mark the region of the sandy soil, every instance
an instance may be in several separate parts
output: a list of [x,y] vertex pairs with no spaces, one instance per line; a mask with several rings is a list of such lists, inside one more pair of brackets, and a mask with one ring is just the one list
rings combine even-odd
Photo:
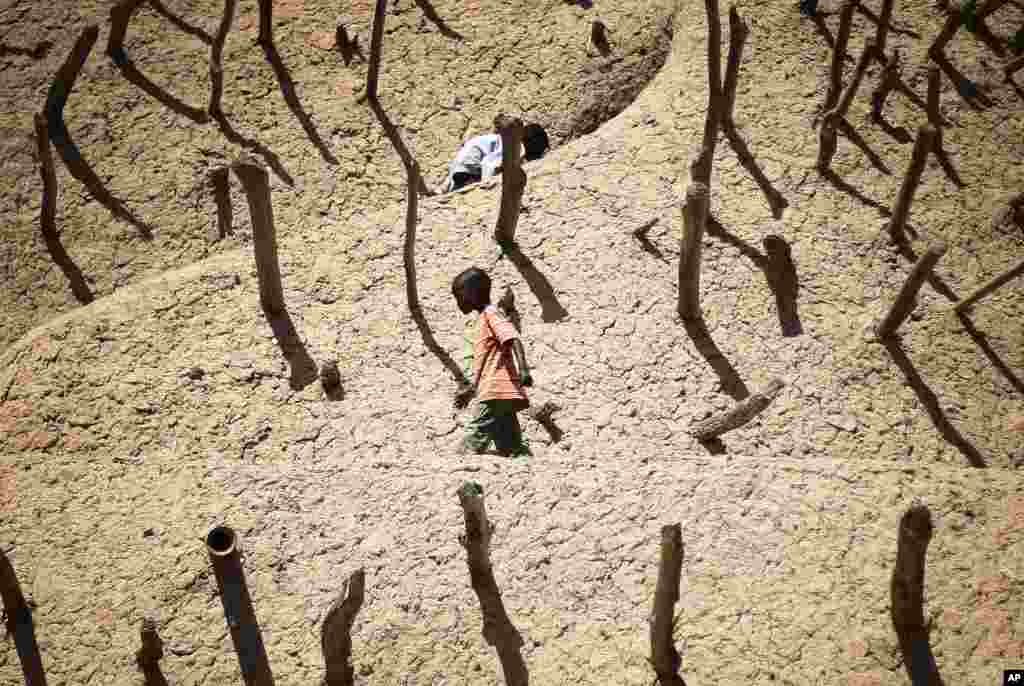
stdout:
[[[951,303],[1023,257],[1021,233],[990,228],[992,210],[1024,181],[1021,96],[997,78],[996,59],[970,35],[958,35],[949,55],[988,90],[994,106],[975,112],[944,82],[945,145],[968,187],[959,191],[930,161],[911,214],[914,253],[941,239],[950,247],[897,342],[877,343],[870,330],[911,268],[908,257],[887,244],[880,209],[818,178],[813,122],[827,79],[828,51],[822,37],[788,4],[741,2],[751,30],[736,108],[741,132],[789,207],[779,220],[725,141],[718,145],[712,211],[722,227],[704,240],[703,294],[706,333],[675,317],[679,209],[691,156],[702,129],[706,90],[704,14],[695,3],[677,16],[670,61],[628,111],[530,167],[517,255],[501,258],[490,237],[498,206],[499,180],[421,202],[415,255],[419,296],[436,355],[409,314],[403,271],[404,208],[382,195],[379,211],[325,217],[276,184],[278,216],[314,217],[315,227],[293,222],[280,247],[289,317],[270,322],[260,311],[251,248],[230,251],[122,289],[33,330],[0,355],[0,485],[3,544],[35,604],[36,628],[51,684],[142,683],[131,662],[143,611],[154,608],[171,649],[161,665],[170,684],[236,684],[238,665],[200,537],[223,521],[242,535],[248,580],[277,684],[309,683],[320,677],[319,624],[350,571],[367,570],[367,600],[354,628],[354,661],[361,684],[495,683],[498,665],[485,641],[458,537],[462,524],[455,489],[467,478],[482,483],[495,529],[493,559],[507,609],[525,639],[524,653],[534,684],[650,684],[646,621],[654,589],[659,525],[680,521],[686,550],[677,636],[687,683],[908,684],[888,613],[898,518],[915,499],[930,505],[936,521],[926,576],[930,644],[945,683],[987,686],[1024,661],[1024,499],[1022,438],[1005,427],[1024,395],[1024,297],[1012,284],[983,302],[965,322],[951,315]],[[530,419],[524,425],[537,453],[531,460],[453,456],[465,415],[451,410],[447,356],[460,356],[464,326],[448,292],[451,276],[472,263],[491,269],[499,293],[512,288],[538,386],[531,397],[558,402],[559,441]],[[849,118],[893,174],[884,174],[843,138],[833,168],[871,202],[891,209],[911,150],[868,121],[868,95],[879,69],[873,67]],[[778,377],[788,386],[760,418],[711,447],[690,439],[685,428]],[[928,2],[898,5],[895,24],[918,34],[889,36],[904,52],[905,78],[923,95],[926,47],[942,22]],[[793,252],[798,336],[791,306],[780,324],[780,279],[762,239],[779,235]],[[338,360],[345,393],[326,398],[312,371],[326,360]],[[886,111],[893,125],[916,129],[924,114],[898,95]],[[584,9],[553,2],[544,11],[578,17],[571,55],[582,49]],[[17,658],[12,646],[0,653],[0,681],[18,679]],[[321,164],[298,127],[289,141],[310,164]],[[858,14],[850,49],[855,55],[873,25]],[[644,246],[631,233],[656,217]],[[1011,5],[998,32],[1024,16]],[[409,144],[421,155],[420,132],[409,131]]]

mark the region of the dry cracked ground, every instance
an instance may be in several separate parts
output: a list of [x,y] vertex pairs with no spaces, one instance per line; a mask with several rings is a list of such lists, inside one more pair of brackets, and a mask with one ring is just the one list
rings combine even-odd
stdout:
[[[412,2],[398,2],[389,18],[381,96],[435,187],[458,140],[505,108],[539,112],[559,133],[559,147],[528,168],[518,252],[502,258],[491,238],[501,186],[498,180],[421,201],[414,259],[422,321],[408,314],[402,168],[369,114],[351,101],[366,67],[304,41],[349,21],[365,47],[370,8],[281,2],[277,39],[303,107],[337,165],[327,163],[279,91],[273,71],[250,42],[254,3],[243,2],[225,57],[233,74],[224,100],[233,125],[277,155],[295,183],[272,179],[288,316],[270,320],[260,311],[244,201],[235,187],[235,235],[207,244],[216,215],[204,174],[241,152],[212,124],[193,124],[142,93],[101,56],[106,27],[68,106],[69,127],[97,174],[156,230],[145,244],[59,168],[62,239],[100,297],[74,309],[67,281],[37,237],[39,182],[25,141],[47,80],[86,21],[103,19],[107,6],[15,4],[5,10],[5,45],[55,44],[44,60],[7,55],[4,226],[6,349],[0,356],[0,540],[32,601],[39,645],[50,685],[144,683],[133,662],[142,613],[155,610],[168,650],[160,666],[169,684],[238,684],[239,666],[201,538],[215,524],[228,523],[242,536],[247,577],[276,684],[313,683],[322,674],[319,623],[353,570],[366,569],[368,595],[353,629],[353,664],[360,684],[484,684],[502,680],[466,570],[456,489],[467,478],[482,484],[495,530],[492,558],[508,612],[524,638],[523,653],[534,684],[650,684],[646,620],[654,593],[660,525],[681,522],[686,551],[676,636],[686,682],[885,685],[911,682],[888,613],[899,516],[915,501],[929,505],[935,520],[925,579],[930,647],[945,683],[988,686],[1024,662],[1024,444],[1006,425],[1024,396],[1024,299],[1018,282],[1004,287],[960,320],[951,305],[1024,256],[1021,229],[991,227],[991,214],[1024,180],[1024,127],[1020,89],[999,79],[999,59],[969,33],[959,32],[947,53],[992,101],[975,110],[943,81],[944,144],[966,185],[960,190],[930,160],[912,208],[910,250],[890,247],[883,231],[911,152],[867,116],[874,65],[849,116],[880,164],[842,138],[834,169],[847,185],[840,189],[814,173],[816,111],[824,97],[834,13],[820,31],[788,3],[738,2],[752,32],[741,70],[735,120],[768,178],[790,205],[778,220],[725,139],[716,151],[712,206],[719,227],[705,237],[702,279],[704,326],[684,326],[675,314],[680,207],[706,106],[706,19],[700,2],[681,3],[668,62],[626,110],[587,135],[573,124],[588,107],[585,44],[590,17],[600,12],[618,40],[656,47],[659,21],[673,15],[665,3],[435,2],[445,33]],[[527,419],[534,458],[456,457],[453,449],[466,416],[450,407],[466,326],[448,294],[451,276],[473,263],[491,270],[499,294],[512,289],[537,384],[531,398],[560,404],[553,432]],[[205,101],[203,34],[216,30],[215,3],[165,3],[166,13],[143,7],[129,31],[128,51],[150,78],[197,107]],[[896,341],[880,343],[870,331],[910,269],[912,257],[941,239],[949,248]],[[923,96],[927,46],[943,24],[931,2],[898,2],[890,42],[904,53],[904,79]],[[777,378],[787,384],[758,419],[711,446],[695,442],[685,429]],[[914,131],[926,117],[906,96],[894,95],[885,111],[890,125]],[[316,366],[336,359],[344,391],[326,396],[315,376]],[[0,652],[0,683],[20,680],[18,657],[10,641]],[[1011,3],[989,24],[1004,41],[1024,13]],[[875,24],[858,12],[849,51],[855,56]],[[793,271],[778,267],[780,240],[791,250]],[[656,218],[645,243],[631,232]]]

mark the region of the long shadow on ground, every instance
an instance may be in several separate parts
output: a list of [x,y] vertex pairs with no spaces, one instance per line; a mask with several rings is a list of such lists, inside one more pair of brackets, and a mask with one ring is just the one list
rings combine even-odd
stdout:
[[46,683],[40,654],[35,635],[31,609],[23,594],[14,569],[6,555],[0,550],[0,593],[5,614],[7,636],[13,636],[16,649],[22,668],[25,684],[42,685]]
[[159,0],[149,0],[149,4],[154,10],[172,23],[182,31],[200,40],[208,45],[213,44],[213,38],[203,30],[188,23],[173,13]]
[[893,360],[903,373],[908,383],[924,406],[933,424],[947,442],[958,449],[968,460],[973,467],[982,468],[987,466],[983,456],[969,441],[963,437],[947,418],[936,395],[923,380],[904,351],[899,341],[895,339],[885,339],[882,343]]
[[717,346],[711,336],[702,314],[697,320],[683,320],[683,325],[698,351],[705,359],[719,377],[723,390],[737,401],[745,399],[751,394],[737,371]]
[[187,118],[196,123],[204,123],[209,121],[209,115],[204,111],[189,105],[163,89],[138,70],[132,62],[128,60],[115,62],[124,77],[135,86],[158,101],[166,107],[178,114]]
[[1024,395],[1024,383],[1004,361],[992,347],[984,333],[977,329],[972,320],[966,314],[957,313],[958,317],[968,334],[990,361],[1019,393]]
[[529,287],[542,306],[542,320],[549,323],[559,321],[568,316],[568,311],[559,303],[552,284],[545,276],[521,250],[518,245],[514,245],[508,250],[503,252],[517,269],[526,281]]
[[267,318],[277,342],[289,364],[290,370],[290,386],[292,390],[299,390],[303,389],[318,378],[317,365],[311,357],[297,332],[288,312],[285,311],[277,315],[266,314]]
[[449,27],[444,21],[436,12],[429,0],[414,0],[426,17],[437,26],[438,30],[445,36],[459,41],[463,40],[463,36]]
[[304,109],[295,92],[295,84],[275,47],[271,45],[263,45],[264,52],[275,73],[283,96],[289,108],[300,123],[310,140],[317,148],[324,160],[330,164],[334,165],[338,164],[338,160],[331,152],[329,148],[320,136],[310,116]]
[[212,116],[224,136],[231,142],[239,145],[247,150],[259,155],[275,173],[280,179],[290,186],[294,186],[294,180],[283,166],[278,156],[271,150],[254,139],[246,138],[235,130],[222,112],[215,112]]

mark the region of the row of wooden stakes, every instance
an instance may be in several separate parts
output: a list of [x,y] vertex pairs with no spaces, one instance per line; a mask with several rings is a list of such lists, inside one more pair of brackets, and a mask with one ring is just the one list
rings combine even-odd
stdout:
[[[903,516],[899,524],[896,561],[891,580],[891,617],[912,683],[932,686],[942,683],[929,645],[923,610],[925,554],[934,529],[928,508],[916,503]],[[529,686],[528,667],[522,655],[523,638],[506,612],[490,560],[490,550],[495,527],[487,517],[482,486],[468,481],[456,491],[464,516],[465,532],[459,539],[466,551],[471,584],[481,607],[483,638],[495,649],[507,686]],[[215,576],[227,623],[238,658],[241,675],[246,686],[272,686],[274,680],[245,578],[239,538],[231,528],[219,525],[206,535],[206,549]],[[683,662],[673,639],[678,623],[674,608],[679,601],[684,549],[680,524],[661,526],[660,558],[655,592],[649,622],[650,662],[658,683],[664,686],[686,686],[680,674]],[[325,686],[351,686],[356,682],[352,662],[352,627],[365,598],[365,572],[360,568],[350,575],[344,589],[326,612],[320,631]],[[27,686],[46,686],[46,679],[35,635],[31,605],[24,596],[9,558],[0,550],[0,586],[8,636],[13,636]],[[164,654],[156,616],[148,614],[142,618],[136,662],[148,685],[166,684],[159,664]]]

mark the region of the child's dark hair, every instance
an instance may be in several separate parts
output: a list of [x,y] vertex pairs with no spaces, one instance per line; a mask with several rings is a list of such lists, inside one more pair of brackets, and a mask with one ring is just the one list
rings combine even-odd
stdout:
[[472,267],[464,271],[454,278],[452,284],[452,290],[454,295],[460,291],[475,293],[483,301],[473,304],[482,305],[490,304],[491,286],[491,280],[486,272],[476,267]]
[[525,128],[523,145],[524,145],[526,156],[527,161],[538,159],[543,156],[549,147],[549,139],[543,127],[538,124],[534,123],[526,126]]

